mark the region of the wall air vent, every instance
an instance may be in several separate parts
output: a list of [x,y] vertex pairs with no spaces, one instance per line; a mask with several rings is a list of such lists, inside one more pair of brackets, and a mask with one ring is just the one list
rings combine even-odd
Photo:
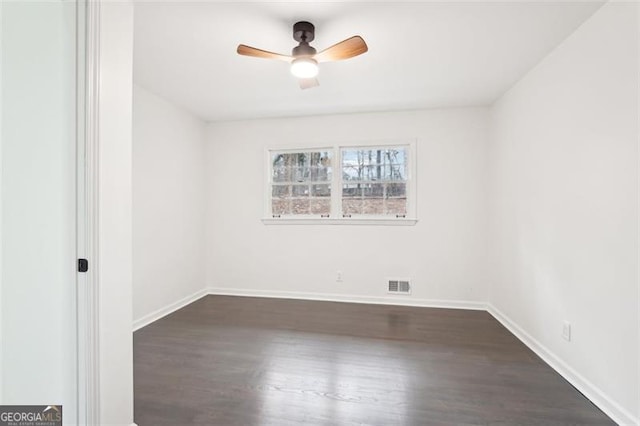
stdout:
[[410,280],[406,279],[399,279],[393,278],[395,279],[389,279],[388,282],[387,292],[393,294],[411,294],[411,287]]

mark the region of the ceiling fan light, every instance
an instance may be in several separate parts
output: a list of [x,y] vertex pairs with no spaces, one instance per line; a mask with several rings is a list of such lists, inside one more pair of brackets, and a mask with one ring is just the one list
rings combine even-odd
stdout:
[[314,59],[310,58],[297,58],[292,61],[291,66],[291,72],[295,77],[302,78],[315,78],[318,74],[318,67],[317,63]]

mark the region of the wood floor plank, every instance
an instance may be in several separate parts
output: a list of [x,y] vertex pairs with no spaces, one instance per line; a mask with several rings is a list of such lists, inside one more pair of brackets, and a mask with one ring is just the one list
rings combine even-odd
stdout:
[[140,426],[189,425],[501,425],[608,425],[614,423],[486,312],[477,311],[224,296],[207,296],[134,333],[135,422]]

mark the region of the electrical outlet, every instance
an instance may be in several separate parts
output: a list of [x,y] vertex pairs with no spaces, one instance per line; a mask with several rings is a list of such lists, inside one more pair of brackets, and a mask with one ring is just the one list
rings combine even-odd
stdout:
[[343,276],[342,271],[337,271],[336,274],[336,282],[342,282],[343,280]]
[[562,331],[562,337],[567,341],[571,341],[571,325],[569,322],[565,321],[564,320]]

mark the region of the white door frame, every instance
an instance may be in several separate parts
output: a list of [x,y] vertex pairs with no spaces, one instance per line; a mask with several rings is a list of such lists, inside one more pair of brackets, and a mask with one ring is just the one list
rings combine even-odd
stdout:
[[86,273],[78,273],[77,285],[78,335],[78,424],[100,425],[99,341],[100,331],[99,325],[98,224],[98,190],[99,140],[98,125],[100,74],[99,50],[100,44],[100,1],[78,0],[77,5],[77,257],[88,259],[90,267]]
[[[2,349],[3,336],[2,332],[3,328],[2,319],[2,291],[3,287],[2,282],[3,267],[2,262],[3,255],[2,250],[2,244],[0,243],[0,378],[3,378],[3,353]],[[0,187],[1,189],[2,177],[1,179],[2,171],[2,145],[1,141],[2,127],[2,115],[0,112]],[[0,195],[0,242],[2,241],[2,211],[3,209],[2,198]],[[3,395],[4,389],[4,381],[0,379],[0,402],[4,401]],[[3,70],[2,55],[0,55],[0,81],[1,83]],[[2,2],[0,2],[0,23],[1,25],[3,11]],[[0,30],[0,46],[3,45],[2,33]],[[0,82],[0,99],[2,99],[2,85]]]
[[133,4],[131,0],[108,1],[102,0],[75,0],[82,5],[78,21],[84,42],[79,44],[79,57],[83,66],[78,75],[81,100],[79,104],[79,157],[78,216],[79,235],[78,244],[78,257],[88,259],[89,269],[78,280],[78,389],[79,423],[90,425],[133,425],[132,283],[131,192],[133,32]]

